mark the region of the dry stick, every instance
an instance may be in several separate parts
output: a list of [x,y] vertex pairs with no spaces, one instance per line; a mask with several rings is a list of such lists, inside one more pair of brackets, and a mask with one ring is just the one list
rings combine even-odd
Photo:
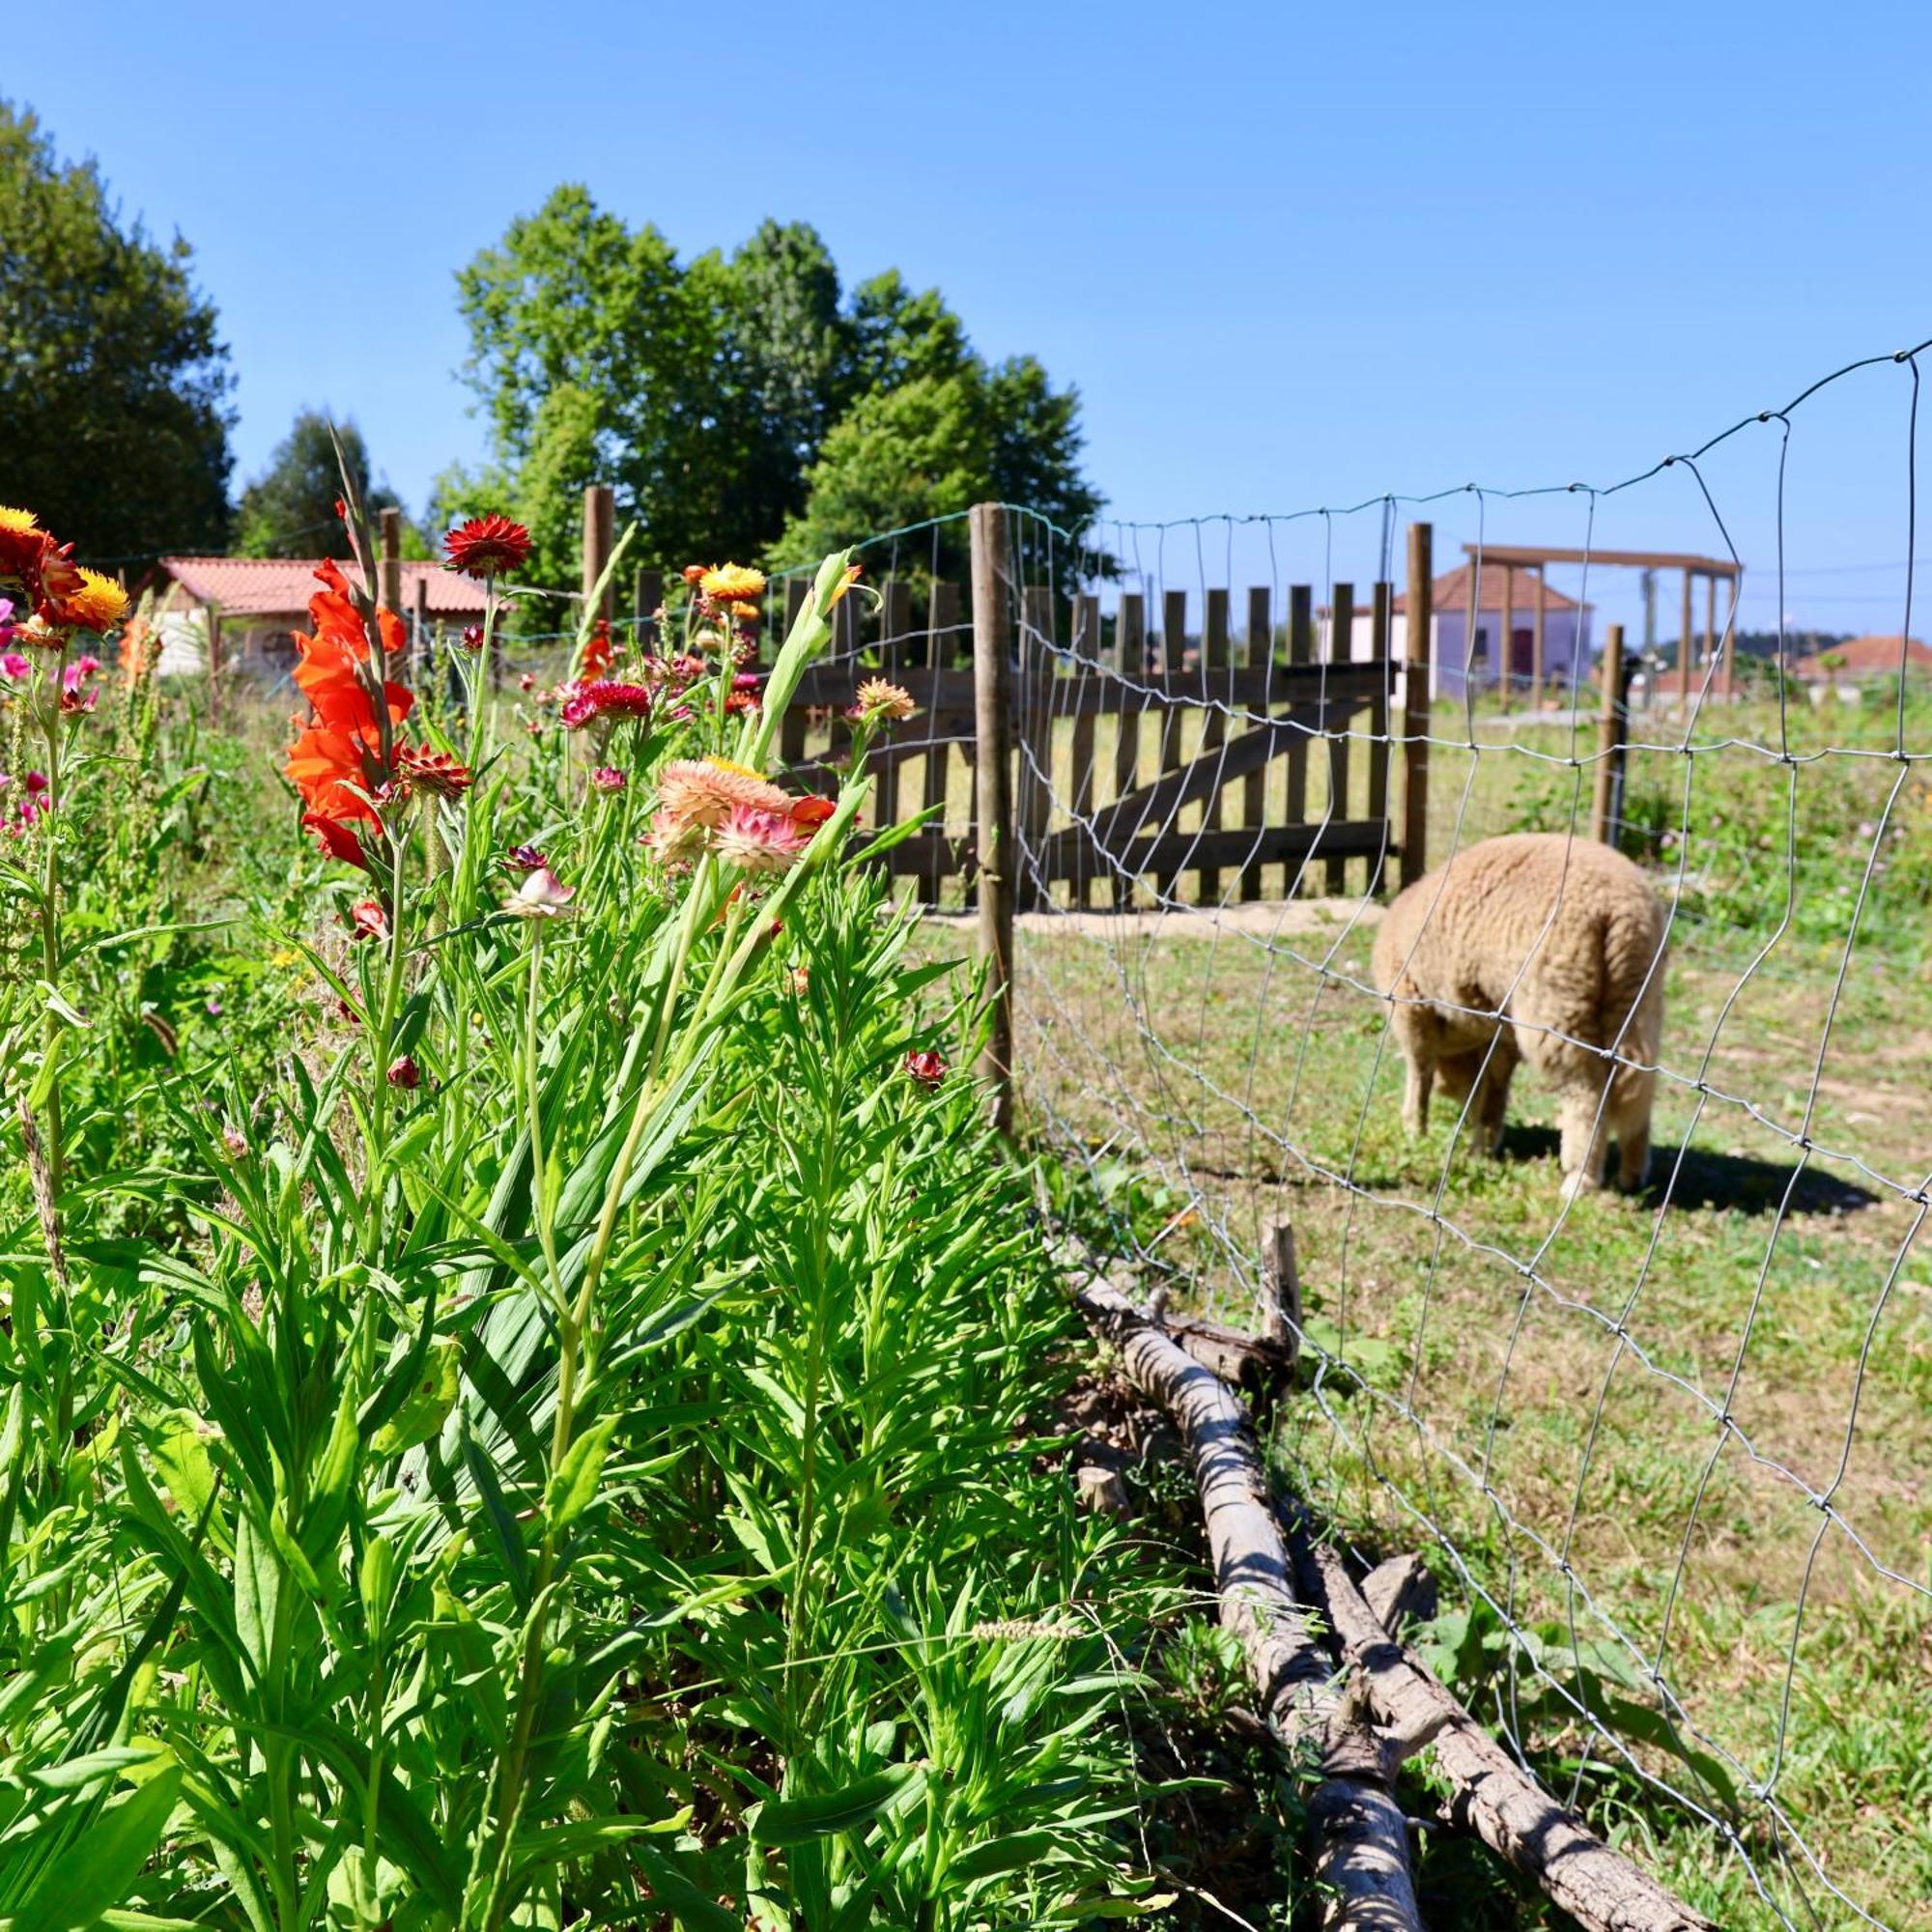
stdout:
[[1317,1880],[1324,1889],[1323,1926],[1357,1932],[1422,1932],[1407,1859],[1407,1821],[1389,1791],[1394,1766],[1352,1696],[1339,1697],[1308,1613],[1293,1595],[1289,1556],[1242,1405],[1226,1383],[1188,1355],[1117,1289],[1090,1276],[1072,1294],[1088,1322],[1117,1347],[1130,1380],[1169,1413],[1185,1443],[1196,1473],[1224,1626],[1238,1634],[1268,1722],[1297,1764],[1312,1766],[1321,1777],[1308,1804]]
[[1606,1845],[1535,1781],[1406,1647],[1394,1640],[1348,1572],[1339,1552],[1318,1539],[1306,1509],[1291,1499],[1284,1503],[1303,1587],[1341,1645],[1345,1659],[1360,1672],[1373,1710],[1408,1751],[1432,1745],[1437,1768],[1454,1788],[1447,1809],[1454,1822],[1472,1829],[1502,1860],[1536,1880],[1551,1900],[1589,1932],[1714,1932],[1711,1922],[1677,1899],[1630,1861]]

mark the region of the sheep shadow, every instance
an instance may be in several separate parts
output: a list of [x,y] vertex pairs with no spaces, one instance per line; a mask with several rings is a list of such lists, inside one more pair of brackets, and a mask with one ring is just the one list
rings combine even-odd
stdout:
[[[1654,1145],[1648,1184],[1634,1197],[1652,1209],[1667,1203],[1674,1210],[1729,1210],[1756,1216],[1784,1210],[1796,1214],[1847,1214],[1877,1205],[1875,1194],[1812,1163],[1791,1184],[1796,1163],[1725,1152],[1703,1146]],[[1505,1160],[1555,1162],[1561,1142],[1555,1128],[1540,1124],[1511,1124],[1505,1128],[1501,1151]]]

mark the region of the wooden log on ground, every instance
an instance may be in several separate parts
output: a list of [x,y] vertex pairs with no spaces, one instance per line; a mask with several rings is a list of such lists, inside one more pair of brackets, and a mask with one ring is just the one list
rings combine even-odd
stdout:
[[1338,1696],[1316,1628],[1293,1588],[1290,1557],[1241,1402],[1220,1378],[1194,1360],[1119,1290],[1091,1276],[1072,1290],[1076,1304],[1092,1326],[1117,1347],[1130,1380],[1169,1414],[1186,1445],[1199,1488],[1223,1625],[1240,1637],[1265,1719],[1297,1765],[1320,1778],[1308,1806],[1317,1875],[1324,1889],[1322,1925],[1356,1932],[1421,1932],[1407,1857],[1407,1822],[1390,1789],[1393,1766],[1356,1700]]
[[1393,1639],[1347,1571],[1340,1552],[1321,1542],[1303,1506],[1284,1503],[1301,1588],[1340,1643],[1345,1659],[1358,1669],[1373,1710],[1406,1753],[1432,1747],[1439,1773],[1454,1788],[1447,1811],[1454,1822],[1473,1830],[1501,1859],[1535,1880],[1553,1902],[1588,1932],[1717,1932],[1715,1927],[1600,1838],[1538,1784],[1410,1651]]

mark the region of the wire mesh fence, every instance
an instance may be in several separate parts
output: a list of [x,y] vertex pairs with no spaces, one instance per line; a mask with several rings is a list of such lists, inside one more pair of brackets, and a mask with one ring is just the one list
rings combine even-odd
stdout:
[[[1309,1386],[1277,1448],[1298,1478],[1364,1546],[1427,1543],[1460,1580],[1467,1611],[1435,1633],[1505,1738],[1586,1810],[1662,1836],[1665,1861],[1696,1872],[1725,1924],[1932,1924],[1932,1779],[1922,1710],[1932,1646],[1932,1275],[1915,1257],[1929,1202],[1925,912],[1932,895],[1932,711],[1911,645],[1918,370],[1915,352],[1861,364],[1625,485],[1547,493],[1461,492],[1428,505],[1439,537],[1455,514],[1466,562],[1437,579],[1430,668],[1401,637],[1400,552],[1412,503],[1390,497],[1343,512],[1066,533],[1011,509],[1002,574],[1014,645],[1016,939],[1013,1057],[1023,1119],[1077,1182],[1059,1194],[1065,1218],[1181,1298],[1259,1322],[1267,1228],[1289,1217],[1300,1246]],[[1540,1024],[1517,997],[1565,919],[1567,860],[1500,998],[1434,987],[1429,1005],[1489,1027],[1490,1043],[1448,1122],[1414,1139],[1401,1125],[1402,1055],[1370,951],[1405,856],[1399,793],[1427,769],[1426,857],[1451,873],[1484,838],[1529,830],[1590,841],[1603,629],[1632,542],[1669,533],[1723,597],[1699,637],[1687,619],[1672,662],[1652,648],[1620,713],[1625,800],[1613,834],[1660,895],[1663,938],[1643,969],[1664,991],[1662,1043],[1644,1053],[1630,1027]],[[1805,649],[1784,615],[1804,535],[1794,432],[1853,389],[1895,419],[1901,462],[1880,489],[1901,562],[1896,639],[1861,668]],[[1650,1181],[1632,1198],[1562,1187],[1550,1093],[1523,1086],[1496,1161],[1482,1158],[1485,1077],[1539,1030],[1598,1066],[1597,1132],[1619,1068],[1656,1085]],[[1775,648],[1739,664],[1744,565],[1726,511],[1750,494],[1774,554],[1749,560],[1779,600]],[[1574,558],[1539,595],[1532,678],[1513,678],[1507,582],[1528,536]],[[1473,634],[1492,612],[1497,628],[1488,673]]]

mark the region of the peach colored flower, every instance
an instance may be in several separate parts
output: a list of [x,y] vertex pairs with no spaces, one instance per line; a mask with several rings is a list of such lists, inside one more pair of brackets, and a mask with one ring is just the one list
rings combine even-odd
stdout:
[[789,815],[793,802],[787,793],[750,769],[721,758],[671,761],[665,766],[659,778],[659,803],[678,823],[714,829],[724,824],[730,812],[737,808]]
[[789,869],[810,843],[809,838],[794,822],[788,810],[777,811],[735,805],[715,836],[714,848],[719,859],[752,872],[782,872]]

